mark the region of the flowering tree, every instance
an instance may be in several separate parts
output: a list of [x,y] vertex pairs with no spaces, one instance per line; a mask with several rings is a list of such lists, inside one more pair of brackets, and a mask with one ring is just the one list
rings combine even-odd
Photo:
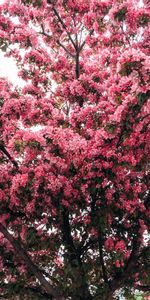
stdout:
[[8,299],[18,294],[25,299],[26,295],[29,299],[84,300],[117,299],[117,292],[122,289],[126,299],[130,298],[135,289],[146,292],[150,290],[149,250],[147,241],[149,212],[148,165],[149,148],[150,84],[149,42],[150,30],[148,26],[149,20],[148,1],[128,0],[67,0],[6,0],[0,8],[0,48],[15,59],[19,70],[19,75],[25,83],[23,88],[15,87],[2,77],[0,81],[0,168],[1,172],[0,193],[0,294]]

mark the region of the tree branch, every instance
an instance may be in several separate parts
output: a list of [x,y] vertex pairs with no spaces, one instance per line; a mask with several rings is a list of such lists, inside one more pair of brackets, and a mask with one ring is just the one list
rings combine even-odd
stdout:
[[71,54],[69,50],[58,40],[57,39],[57,44],[63,48],[67,54],[71,56],[73,58],[75,58],[75,55]]
[[144,205],[146,208],[148,210],[150,206],[150,191],[148,191],[147,195],[145,195],[144,199],[143,197],[144,203]]
[[146,117],[150,116],[150,113],[147,114],[140,118],[139,119],[138,121],[143,121]]
[[13,159],[7,150],[1,142],[0,145],[0,149],[7,157],[12,163],[15,167],[17,169],[19,169],[18,163]]
[[62,26],[65,30],[69,38],[69,39],[73,45],[76,50],[76,45],[71,36],[67,29],[67,27],[65,23],[64,22],[55,8],[54,6],[53,9],[53,10],[58,19]]
[[[75,56],[76,60],[76,79],[78,79],[80,75],[80,69],[79,56],[79,51],[76,51],[76,58]],[[84,104],[82,103],[83,104],[79,106],[81,106]]]
[[[71,53],[70,52],[58,39],[57,41],[56,41],[58,45],[62,47],[67,54],[74,58],[75,56]],[[41,24],[42,32],[37,32],[40,34],[44,34],[42,35],[46,36],[50,38],[51,36],[47,33],[45,32],[43,24]]]
[[78,261],[78,259],[75,246],[74,247],[73,239],[71,235],[71,230],[69,222],[69,215],[68,210],[64,208],[62,214],[62,227],[63,239],[66,245],[68,252],[70,255],[69,260],[71,265],[75,263],[73,261],[77,259]]
[[32,261],[30,257],[29,257],[27,253],[23,248],[18,241],[16,241],[6,228],[0,223],[0,230],[8,241],[11,243],[15,251],[25,263],[30,271],[34,274],[41,284],[45,290],[48,294],[50,296],[56,299],[57,300],[63,300],[65,299],[61,296],[60,295],[57,290],[53,288],[53,287],[45,278],[42,273]]
[[137,285],[136,288],[137,289],[141,291],[148,292],[146,291],[150,291],[150,284],[149,286]]
[[108,280],[107,273],[105,266],[104,260],[103,257],[103,251],[102,246],[103,248],[102,242],[102,238],[100,230],[99,229],[98,236],[98,242],[99,250],[100,260],[100,264],[102,268],[103,277],[106,284],[108,284]]
[[[76,272],[77,269],[78,273],[78,278],[75,278],[75,280],[79,282],[79,288],[76,292],[75,298],[72,299],[75,300],[73,299],[87,300],[92,300],[93,298],[90,293],[87,281],[86,282],[85,272],[83,268],[82,263],[80,256],[80,254],[77,250],[74,244],[73,239],[71,234],[71,230],[69,220],[69,213],[67,209],[65,207],[62,213],[62,215],[63,222],[62,223],[62,229],[63,237],[66,247],[68,251],[69,257],[69,261],[72,268],[73,275],[75,276]],[[78,298],[79,296],[80,294],[80,298]]]

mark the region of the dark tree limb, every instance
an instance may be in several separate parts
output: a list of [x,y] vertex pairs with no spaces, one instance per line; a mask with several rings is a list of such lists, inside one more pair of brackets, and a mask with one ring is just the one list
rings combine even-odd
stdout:
[[69,220],[69,214],[68,210],[64,208],[62,214],[62,227],[63,241],[64,241],[70,257],[69,258],[70,263],[72,266],[73,261],[77,259],[77,261],[79,257],[77,255],[76,249],[74,245],[73,239],[71,234],[71,230]]
[[146,286],[141,285],[137,285],[136,288],[137,289],[140,291],[146,292],[150,291],[150,285]]
[[[79,52],[77,49],[76,54],[76,58],[75,56],[76,63],[76,67],[75,72],[76,70],[76,79],[78,79],[80,75],[80,67],[79,56]],[[80,104],[81,107],[83,104],[82,102],[82,105]]]
[[23,248],[21,244],[16,240],[13,237],[5,227],[0,223],[0,230],[3,234],[6,239],[11,243],[16,253],[25,263],[28,269],[34,274],[41,284],[41,285],[45,290],[49,296],[57,300],[64,300],[64,297],[60,295],[56,289],[46,280],[42,273],[38,268],[32,261],[28,254]]
[[69,32],[68,32],[66,24],[64,22],[58,12],[54,6],[53,9],[53,10],[58,19],[62,26],[65,30],[69,38],[69,39],[73,45],[76,50],[76,45]]
[[144,205],[146,208],[148,210],[150,206],[150,191],[148,191],[147,196],[146,194],[143,200],[144,200]]
[[98,238],[99,254],[100,260],[100,264],[102,268],[103,278],[106,284],[108,284],[108,280],[107,273],[104,261],[103,255],[103,251],[102,236],[100,231],[99,229]]
[[82,261],[80,255],[80,251],[79,253],[76,247],[75,247],[71,233],[71,229],[69,219],[69,213],[67,209],[65,208],[64,207],[62,214],[62,228],[63,240],[67,249],[69,262],[72,268],[73,275],[75,275],[76,270],[78,270],[78,278],[75,278],[75,280],[79,282],[79,288],[76,292],[75,298],[71,299],[74,300],[92,300],[93,298],[90,293],[87,281],[86,282],[85,272],[82,265]]
[[12,157],[7,150],[3,144],[4,143],[0,143],[0,149],[7,157],[15,167],[17,169],[19,169],[19,165],[18,164]]
[[[150,116],[150,113],[147,114],[142,117],[140,117],[138,121],[142,122],[140,121],[142,121],[149,116]],[[149,125],[149,122],[148,123]]]

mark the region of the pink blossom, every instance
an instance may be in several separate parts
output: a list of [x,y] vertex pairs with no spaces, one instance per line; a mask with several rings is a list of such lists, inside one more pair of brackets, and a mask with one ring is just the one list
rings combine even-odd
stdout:
[[118,260],[116,260],[115,264],[117,268],[120,268],[121,266],[120,261]]
[[107,240],[105,242],[105,246],[108,251],[110,251],[114,249],[114,239],[111,237],[107,238]]
[[121,252],[122,252],[126,249],[126,245],[124,241],[122,240],[121,240],[117,242],[115,246],[115,250]]
[[[148,185],[149,133],[149,99],[150,87],[149,38],[150,34],[149,23],[150,14],[148,0],[138,0],[119,1],[111,0],[42,0],[36,1],[6,0],[0,7],[0,47],[4,54],[16,62],[22,86],[15,86],[6,79],[0,77],[0,221],[7,233],[12,236],[12,244],[0,233],[1,260],[0,261],[2,282],[20,280],[15,276],[10,274],[12,270],[3,261],[6,255],[21,275],[21,282],[26,287],[31,286],[36,287],[41,284],[41,288],[49,293],[34,268],[26,267],[13,246],[15,240],[28,254],[39,271],[45,270],[44,278],[50,283],[54,280],[52,296],[60,292],[57,298],[65,293],[66,297],[76,299],[81,291],[85,299],[87,293],[81,282],[82,268],[90,288],[88,294],[95,298],[97,286],[101,285],[106,299],[108,295],[104,288],[105,282],[102,272],[98,270],[99,253],[102,249],[110,290],[115,278],[116,287],[120,285],[119,268],[124,272],[129,262],[136,273],[137,261],[131,254],[134,243],[139,245],[140,264],[141,272],[132,276],[132,289],[136,288],[138,284],[145,285],[147,278],[147,267],[143,250],[146,245],[145,236],[150,213],[147,208]],[[4,296],[5,292],[5,285],[0,292]]]

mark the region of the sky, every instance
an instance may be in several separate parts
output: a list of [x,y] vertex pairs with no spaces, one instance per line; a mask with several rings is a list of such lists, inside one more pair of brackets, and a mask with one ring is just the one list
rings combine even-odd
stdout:
[[[15,61],[11,58],[7,58],[4,56],[5,54],[4,52],[0,51],[0,77],[5,77],[9,79],[7,80],[9,80],[14,84],[22,85],[22,83],[20,79],[18,78],[17,74],[18,70],[17,72],[17,67]],[[0,0],[0,4],[2,4],[4,1],[5,0]]]
[[22,83],[21,79],[18,78],[17,74],[18,72],[17,67],[15,61],[11,58],[9,58],[5,57],[3,52],[1,50],[0,52],[0,77],[4,77],[8,78],[9,81],[13,83],[13,84],[22,85]]

